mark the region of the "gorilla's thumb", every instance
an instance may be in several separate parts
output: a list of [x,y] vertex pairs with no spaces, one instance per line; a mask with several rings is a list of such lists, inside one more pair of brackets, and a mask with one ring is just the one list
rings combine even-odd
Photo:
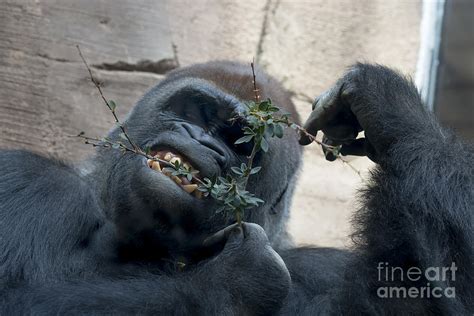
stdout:
[[242,229],[237,225],[239,224],[235,223],[217,232],[203,241],[203,246],[208,247],[213,247],[219,244],[227,244],[228,242],[237,238],[238,240],[238,235],[241,235],[243,239],[243,234]]
[[231,247],[239,245],[243,242],[244,236],[244,234],[242,228],[238,224],[231,229],[229,236],[227,240],[226,247]]

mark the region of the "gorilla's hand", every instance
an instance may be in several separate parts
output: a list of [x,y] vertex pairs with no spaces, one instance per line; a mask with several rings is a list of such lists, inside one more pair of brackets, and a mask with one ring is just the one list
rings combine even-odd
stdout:
[[[374,161],[381,161],[392,144],[404,137],[409,137],[411,132],[418,132],[426,119],[426,113],[415,86],[408,80],[392,70],[379,65],[356,64],[330,89],[317,98],[313,104],[313,110],[304,127],[310,134],[314,135],[321,129],[325,135],[324,142],[330,145],[341,145],[341,155],[366,155]],[[300,144],[306,145],[312,141],[301,132]],[[327,160],[335,160],[332,153],[325,150]],[[365,138],[355,139],[361,130],[365,131]]]
[[205,246],[215,246],[219,244],[225,244],[222,252],[209,262],[210,270],[210,278],[228,291],[241,307],[244,314],[271,314],[279,310],[289,291],[291,280],[289,272],[281,257],[272,249],[265,232],[261,226],[251,223],[243,223],[242,228],[234,224],[220,231],[205,241]]

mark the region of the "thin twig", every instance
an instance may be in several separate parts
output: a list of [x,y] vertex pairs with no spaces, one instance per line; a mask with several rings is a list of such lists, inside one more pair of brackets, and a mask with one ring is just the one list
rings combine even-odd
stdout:
[[[308,132],[303,128],[299,125],[295,124],[298,130],[305,134],[311,141],[316,143],[327,149],[332,150],[337,150],[339,146],[335,146],[329,145],[320,141],[316,139],[316,137]],[[337,156],[335,157],[343,163],[347,165],[359,176],[362,181],[364,181],[364,179],[360,171],[355,168],[350,162],[344,159],[339,155],[335,155]]]
[[123,125],[119,120],[115,112],[115,107],[111,105],[107,99],[105,97],[103,93],[99,82],[94,79],[92,72],[88,64],[85,59],[79,46],[80,45],[76,45],[76,47],[83,62],[88,71],[90,80],[94,84],[98,91],[102,99],[112,114],[113,116],[115,121],[125,136],[127,140],[134,149],[138,149],[138,146],[133,143],[125,129]]
[[172,43],[172,47],[174,60],[178,69],[180,66],[180,64],[178,56],[178,49],[177,45],[173,42]]
[[[95,147],[113,148],[114,145],[120,147],[117,149],[127,152],[142,156],[148,159],[159,162],[163,164],[168,167],[176,169],[175,165],[174,165],[168,161],[150,155],[146,153],[140,149],[134,149],[127,146],[120,142],[114,142],[108,139],[100,139],[84,135],[81,131],[81,133],[77,135],[72,135],[68,137],[74,137],[84,139],[86,144],[89,144]],[[200,184],[204,185],[204,182],[197,177],[193,176],[194,180]]]
[[255,102],[258,103],[260,99],[259,93],[259,89],[257,87],[256,81],[256,77],[254,65],[254,59],[251,63],[251,66],[253,78],[253,90],[255,94]]
[[365,180],[362,175],[360,170],[358,170],[348,161],[339,156],[338,155],[338,159],[351,168],[360,178],[364,183]]

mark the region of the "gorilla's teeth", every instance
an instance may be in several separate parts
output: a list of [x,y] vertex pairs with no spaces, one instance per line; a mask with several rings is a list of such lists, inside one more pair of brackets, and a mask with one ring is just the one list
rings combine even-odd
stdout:
[[152,168],[153,170],[161,172],[161,167],[159,162],[157,161],[153,161],[152,166]]
[[174,166],[177,161],[180,165],[182,162],[181,158],[177,157],[174,157],[170,159],[169,162],[173,164]]
[[173,158],[174,155],[170,152],[167,152],[164,157],[164,160],[169,161]]
[[198,190],[195,190],[194,193],[195,197],[199,199],[202,199],[202,192]]
[[177,184],[181,184],[182,182],[182,181],[179,177],[175,176],[171,176],[171,179],[177,183]]
[[152,159],[148,159],[147,161],[147,165],[151,168],[152,168],[153,164],[154,161]]
[[197,189],[198,185],[196,184],[190,184],[188,185],[183,185],[182,187],[187,193],[191,193],[195,191]]
[[[202,193],[196,190],[198,186],[194,179],[189,180],[184,176],[179,177],[172,175],[172,171],[169,170],[174,168],[168,168],[162,169],[162,166],[159,161],[152,159],[148,159],[147,164],[150,168],[168,177],[183,188],[187,192],[194,195],[198,198],[203,198]],[[183,168],[189,171],[198,172],[188,162],[184,161],[179,155],[169,152],[160,151],[155,154],[153,158],[167,161],[174,166],[177,162]]]

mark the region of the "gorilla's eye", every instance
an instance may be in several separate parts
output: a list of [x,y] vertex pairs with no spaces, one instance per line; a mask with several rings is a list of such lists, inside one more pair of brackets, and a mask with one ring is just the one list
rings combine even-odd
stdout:
[[235,145],[235,141],[243,136],[242,128],[244,123],[237,120],[230,121],[235,112],[235,104],[229,101],[225,98],[217,98],[212,95],[207,94],[200,91],[190,89],[188,90],[184,89],[169,99],[168,104],[168,109],[180,118],[190,123],[200,127],[209,133],[214,137],[220,139],[226,143],[229,148],[239,155],[250,155],[253,147],[253,142]]
[[189,102],[183,107],[182,111],[181,116],[184,119],[202,127],[205,127],[207,122],[206,121],[205,112],[202,107],[197,104],[193,102]]
[[237,144],[236,146],[235,141],[244,136],[242,129],[244,127],[242,122],[238,121],[234,121],[227,126],[223,134],[225,142],[232,148],[234,148],[234,150],[237,154],[241,155],[250,156],[253,146],[253,141],[247,143]]
[[188,95],[178,94],[172,98],[169,102],[169,109],[173,112],[179,117],[193,124],[197,125],[206,130],[208,130],[210,126],[209,125],[215,111],[215,101],[214,101],[208,97],[200,95]]

